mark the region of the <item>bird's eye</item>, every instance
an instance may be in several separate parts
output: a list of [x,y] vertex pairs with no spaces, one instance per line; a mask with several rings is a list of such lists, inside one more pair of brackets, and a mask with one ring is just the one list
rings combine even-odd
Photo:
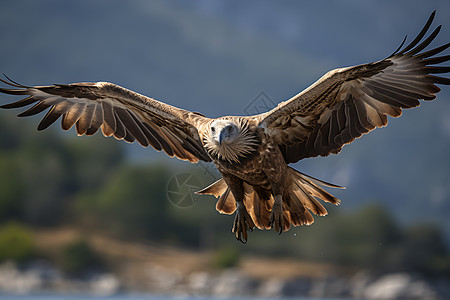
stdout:
[[215,127],[211,127],[211,132],[214,133],[215,131]]

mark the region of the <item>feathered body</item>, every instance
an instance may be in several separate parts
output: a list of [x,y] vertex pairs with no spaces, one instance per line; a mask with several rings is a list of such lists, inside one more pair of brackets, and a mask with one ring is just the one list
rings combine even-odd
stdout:
[[[206,150],[222,176],[222,178],[206,188],[197,193],[202,194],[210,194],[220,198],[215,208],[221,213],[232,214],[237,210],[233,230],[240,241],[247,241],[247,228],[270,229],[273,225],[278,232],[289,230],[291,224],[295,226],[312,224],[314,220],[308,209],[320,216],[326,215],[327,211],[314,197],[336,204],[340,204],[339,200],[319,187],[319,185],[337,186],[325,183],[297,172],[288,166],[279,147],[266,132],[253,118],[229,116],[218,119],[214,121],[200,133]],[[215,140],[213,130],[219,134],[234,125],[237,129],[236,135],[229,144]]]
[[8,109],[34,105],[18,115],[24,117],[47,111],[37,129],[44,130],[61,117],[61,127],[66,131],[75,125],[78,135],[94,135],[100,128],[104,136],[111,136],[130,143],[136,141],[145,147],[151,146],[158,151],[162,150],[168,155],[192,162],[204,161],[214,163],[222,175],[220,179],[198,193],[211,194],[219,198],[216,207],[219,212],[235,215],[233,230],[237,239],[246,242],[247,230],[256,227],[263,229],[275,228],[280,233],[289,229],[291,225],[310,225],[314,220],[311,212],[320,216],[328,214],[318,199],[338,205],[340,201],[321,187],[339,187],[308,176],[287,166],[304,158],[336,154],[347,144],[376,128],[387,126],[387,116],[396,117],[401,115],[403,109],[413,108],[420,104],[419,100],[433,100],[440,89],[435,84],[450,85],[450,80],[433,74],[450,73],[450,67],[438,65],[450,60],[450,55],[435,56],[450,47],[450,43],[425,51],[440,31],[440,25],[425,38],[434,17],[434,11],[419,35],[407,46],[402,45],[389,57],[380,61],[351,67],[336,69],[327,73],[311,86],[266,113],[245,117],[231,116],[214,119],[169,105],[110,83],[102,82],[44,86],[25,86],[12,81],[0,80],[14,88],[0,88],[0,92],[15,95],[25,95],[24,99],[0,107]]

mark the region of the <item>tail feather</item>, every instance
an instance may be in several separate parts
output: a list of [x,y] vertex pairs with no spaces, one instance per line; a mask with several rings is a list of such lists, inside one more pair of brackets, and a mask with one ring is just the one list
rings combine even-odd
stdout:
[[284,209],[283,212],[283,216],[284,226],[283,231],[288,231],[290,229],[292,221],[291,217],[291,213],[288,210]]
[[[283,231],[287,231],[292,226],[309,225],[314,222],[314,218],[311,212],[319,216],[323,216],[327,215],[327,209],[317,200],[319,199],[339,206],[341,201],[320,187],[345,188],[340,186],[329,183],[304,174],[289,167],[288,171],[290,176],[291,182],[283,196],[283,212],[284,226]],[[271,193],[258,187],[254,187],[244,182],[244,191],[245,193],[244,204],[254,223],[260,229],[270,229],[269,220],[272,207],[274,202],[274,198]],[[219,198],[216,205],[216,209],[221,213],[228,214],[233,214],[236,209],[236,203],[233,195],[224,180],[221,178],[196,194],[209,194]]]
[[[306,210],[302,213],[296,213],[290,212],[290,221],[294,226],[298,226],[311,225],[314,221],[314,219],[310,212],[307,210]],[[289,229],[290,225],[290,224],[285,225],[284,231],[286,231]]]
[[318,199],[338,205],[340,204],[340,200],[327,192],[319,186],[323,186],[337,188],[343,188],[343,187],[332,184],[301,173],[292,168],[288,168],[292,181],[289,190],[288,197],[285,196],[283,200],[287,205],[287,209],[289,209],[291,213],[291,221],[294,226],[305,225],[310,225],[314,222],[314,218],[311,212],[317,215],[322,216],[327,215],[327,211],[323,205],[318,200]]
[[262,229],[270,229],[269,223],[269,219],[271,208],[266,204],[271,200],[261,199],[256,191],[254,191],[249,195],[250,201],[244,203],[255,224],[257,228]]
[[233,214],[236,209],[236,205],[234,197],[224,180],[221,178],[207,187],[201,190],[196,192],[196,194],[212,195],[219,199],[216,205],[216,210],[224,214]]
[[300,226],[303,225],[299,215],[295,213],[291,213],[291,221],[292,225],[296,226]]
[[304,225],[312,225],[310,224],[314,223],[314,218],[311,213],[307,210],[305,212],[304,219],[305,217]]
[[216,181],[210,185],[203,189],[194,193],[198,194],[206,194],[213,195],[216,197],[220,197],[225,191],[228,187],[223,178],[220,178],[220,179]]
[[309,180],[317,185],[333,188],[345,189],[345,187],[330,183],[316,178],[298,171],[290,167],[288,168],[295,174],[300,177],[302,177]]
[[[302,200],[309,195],[298,193],[298,191],[292,190],[283,198],[283,210],[290,212],[290,222],[295,226],[304,225],[308,225],[313,224],[314,220],[311,214],[306,208],[310,208]],[[287,224],[286,222],[285,225],[284,231],[288,230],[290,226],[286,226]]]
[[283,200],[283,205],[284,205],[283,209],[286,210],[286,209],[293,213],[302,214],[304,213],[305,209],[305,208],[302,202],[299,200],[302,198],[295,194],[295,190],[290,189],[287,193],[285,193]]
[[[298,188],[293,191],[293,193],[297,196],[297,200],[300,200],[303,205],[315,214],[320,216],[324,216],[327,215],[327,211],[320,202],[319,202],[314,198],[312,194],[311,194],[303,188],[300,184],[296,183],[295,183]],[[302,202],[302,199],[306,199],[304,200]]]
[[233,194],[231,193],[229,188],[227,188],[223,194],[220,197],[216,205],[216,210],[224,214],[232,214],[235,212],[236,208],[236,203]]
[[329,183],[304,174],[292,168],[289,168],[295,183],[301,183],[301,186],[305,188],[312,196],[320,199],[324,201],[332,203],[336,205],[339,205],[341,201],[337,198],[324,190],[320,186],[336,188],[345,189],[345,187],[340,186]]

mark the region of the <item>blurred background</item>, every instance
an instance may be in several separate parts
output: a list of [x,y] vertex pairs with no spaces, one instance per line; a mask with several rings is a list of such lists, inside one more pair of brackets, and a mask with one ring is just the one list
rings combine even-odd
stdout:
[[[45,290],[90,292],[107,295],[131,291],[169,294],[231,296],[290,296],[378,298],[383,296],[383,283],[414,284],[419,295],[447,295],[450,275],[450,89],[445,86],[435,102],[422,103],[420,108],[405,112],[400,119],[391,119],[387,128],[379,129],[345,147],[339,155],[305,160],[292,166],[307,174],[348,188],[344,190],[328,190],[343,201],[340,207],[326,206],[330,214],[308,227],[294,228],[280,236],[273,232],[252,231],[247,245],[238,244],[231,233],[232,217],[215,212],[215,198],[193,196],[191,190],[210,184],[218,175],[213,166],[206,164],[190,165],[149,149],[96,135],[92,137],[77,137],[75,131],[63,132],[56,125],[44,132],[36,132],[38,118],[16,119],[17,111],[0,111],[0,291],[13,294]],[[446,0],[418,1],[230,1],[226,0],[102,1],[33,1],[1,0],[0,5],[0,71],[23,85],[41,85],[87,81],[109,81],[165,102],[212,117],[260,113],[293,96],[331,69],[380,60],[393,53],[407,33],[410,41],[420,30],[433,10],[437,10],[435,26],[442,24],[443,28],[433,45],[438,46],[450,41],[450,2]],[[17,100],[14,96],[0,95],[0,104]]]

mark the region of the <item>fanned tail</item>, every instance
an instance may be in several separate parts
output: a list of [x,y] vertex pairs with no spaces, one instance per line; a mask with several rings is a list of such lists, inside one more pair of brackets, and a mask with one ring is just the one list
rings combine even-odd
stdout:
[[[283,210],[284,226],[283,231],[287,231],[291,226],[310,225],[315,221],[312,213],[319,216],[324,216],[328,213],[324,206],[318,200],[322,200],[339,206],[341,201],[337,198],[326,191],[321,187],[340,188],[345,188],[309,176],[289,167],[288,170],[291,182],[283,196]],[[245,193],[244,204],[254,223],[260,229],[270,229],[269,219],[274,199],[270,191],[244,183],[244,189]],[[234,197],[224,180],[221,178],[209,186],[195,193],[204,194],[214,195],[218,200],[216,206],[216,210],[224,214],[233,214],[236,209],[236,205]]]
[[[345,188],[315,178],[302,173],[290,167],[288,168],[291,176],[291,186],[283,199],[284,207],[284,211],[290,211],[291,222],[294,226],[305,225],[310,225],[314,222],[314,218],[311,212],[316,215],[321,216],[327,215],[328,213],[324,206],[318,201],[318,199],[337,205],[341,204],[340,200],[320,187]],[[289,229],[285,227],[285,231]]]
[[207,187],[201,190],[196,192],[196,194],[212,195],[219,199],[216,205],[216,210],[221,213],[225,214],[229,214],[229,215],[234,213],[236,209],[236,203],[233,195],[230,190],[230,189],[222,178],[213,183]]
[[[256,188],[244,183],[244,189],[245,193],[244,204],[256,227],[260,229],[270,229],[269,222],[269,217],[274,200],[270,192],[265,190]],[[233,195],[230,189],[222,178],[201,190],[196,192],[195,194],[212,195],[219,199],[216,204],[216,210],[221,213],[230,215],[234,213],[236,209],[236,203]]]

